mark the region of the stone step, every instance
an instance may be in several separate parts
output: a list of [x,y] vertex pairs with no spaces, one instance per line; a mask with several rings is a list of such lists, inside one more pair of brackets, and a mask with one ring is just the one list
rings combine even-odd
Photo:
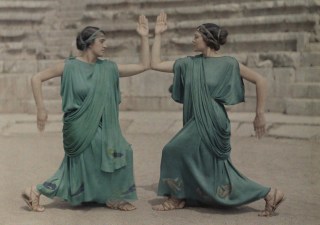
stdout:
[[[223,46],[224,51],[229,52],[233,51],[244,52],[252,52],[275,51],[301,51],[303,50],[308,39],[308,33],[279,33],[268,33],[246,34],[237,34],[228,36],[227,45]],[[173,43],[180,46],[180,48],[185,49],[190,48],[191,46],[192,37],[191,36],[187,38],[172,38],[171,41]]]
[[36,13],[20,12],[12,16],[12,12],[4,12],[0,14],[0,23],[11,23],[13,22],[22,24],[35,23],[41,23],[45,17],[45,13],[41,12],[42,13]]
[[45,85],[42,86],[42,91],[43,97],[45,101],[48,100],[56,100],[61,98],[60,93],[60,86],[55,86],[49,85],[51,86]]
[[320,42],[316,42],[318,43],[308,43],[305,50],[308,52],[320,52]]
[[[245,51],[243,52],[280,51],[304,51],[305,44],[308,40],[308,33],[300,33],[275,33],[241,34],[230,35],[228,38],[227,44],[222,47],[225,52],[238,52]],[[133,46],[139,46],[140,42],[138,35],[133,38],[133,36],[130,40],[126,37],[119,36],[117,39],[107,38],[107,47],[109,50],[116,49],[121,50],[125,48],[129,49]],[[46,47],[47,51],[53,54],[57,54],[67,50],[71,51],[72,49],[77,50],[73,40],[65,38],[59,45],[59,39],[53,39],[53,38],[49,40],[48,39]],[[162,46],[175,44],[173,46],[169,46],[168,51],[179,51],[181,49],[185,51],[191,51],[192,46],[191,43],[192,39],[192,35],[189,37],[174,37],[170,39],[170,42],[164,42]],[[68,54],[62,53],[67,56]]]
[[[214,20],[214,24],[215,23],[224,27],[229,28],[237,28],[244,32],[248,32],[248,28],[247,30],[246,27],[250,28],[251,33],[255,33],[260,32],[257,28],[263,29],[261,31],[266,30],[263,32],[270,31],[270,32],[279,31],[277,26],[280,25],[284,30],[282,31],[291,31],[290,28],[299,27],[300,32],[304,31],[306,28],[311,27],[313,28],[319,21],[319,15],[315,14],[300,14],[299,16],[295,15],[285,15],[263,16],[256,16],[244,18],[245,17],[237,18],[219,18]],[[168,26],[177,29],[184,29],[188,30],[193,29],[201,24],[208,22],[208,20],[202,20],[197,20],[177,22],[174,26]]]
[[25,73],[14,73],[10,74],[6,73],[1,73],[0,76],[0,97],[5,98],[11,101],[19,100],[32,95],[31,90],[31,86],[30,79],[32,75],[33,74]]
[[12,38],[10,39],[18,38],[22,38],[26,36],[28,32],[28,31],[21,29],[11,29],[13,28],[6,29],[2,29],[0,28],[1,29],[0,32],[0,38]]
[[65,19],[63,20],[70,19],[79,20],[79,18],[81,18],[83,14],[82,10],[80,9],[77,10],[73,9],[72,11],[70,10],[66,12],[62,11],[56,12],[56,16],[58,17],[62,17]]
[[[61,99],[58,99],[54,100],[45,100],[44,103],[45,107],[48,112],[49,116],[51,114],[55,114],[63,112],[62,111],[62,101]],[[27,100],[22,103],[24,111],[24,113],[36,113],[36,108],[35,101],[33,100]]]
[[291,115],[302,115],[319,116],[320,114],[320,99],[299,99],[289,98],[285,100],[286,106],[286,112],[284,113]]
[[320,66],[320,52],[313,52],[307,53],[309,52],[303,52],[301,55],[301,61],[300,66],[303,67],[309,67]]
[[36,10],[40,10],[52,8],[57,5],[57,1],[21,1],[23,0],[14,1],[10,0],[12,1],[0,1],[0,10],[4,10],[8,11],[13,10],[31,10],[29,9]]
[[77,34],[79,31],[75,29],[56,30],[51,30],[49,29],[47,30],[43,30],[41,33],[42,36],[46,39],[53,39],[70,38],[76,38]]
[[[89,1],[86,5],[86,8],[89,9],[100,9],[102,8],[116,10],[114,9],[123,8],[124,5],[128,8],[137,7],[141,9],[142,7],[148,9],[157,8],[161,8],[162,9],[164,4],[166,5],[167,9],[174,8],[182,7],[187,5],[190,7],[194,7],[199,6],[202,2],[202,5],[209,5],[213,1],[203,0],[164,0],[160,1],[156,0],[137,0],[133,1],[121,0],[107,0],[109,1],[101,0],[97,0],[93,1]],[[258,1],[248,0],[215,0],[214,3],[215,5],[226,4],[230,3],[234,4],[256,2]],[[269,0],[259,0],[258,2],[269,2],[273,2]],[[277,1],[281,5],[282,1]],[[299,0],[300,3],[301,0]]]
[[[172,22],[172,20],[168,20],[168,29],[167,33],[174,35],[177,35],[177,30],[179,36],[192,35],[196,27],[204,23],[213,22],[226,28],[229,32],[229,34],[242,34],[270,33],[272,34],[276,32],[314,32],[315,27],[319,20],[319,15],[311,14],[303,14],[299,15],[286,15],[264,16],[225,18],[217,18],[212,21],[208,21],[208,18],[202,19],[184,20],[180,22]],[[136,32],[136,22],[137,18],[131,19],[119,17],[115,20],[110,19],[108,16],[99,18],[100,13],[92,13],[98,17],[94,21],[95,25],[102,28],[107,32],[107,36],[117,34],[117,37],[122,36],[129,36]],[[154,25],[154,21],[150,20],[149,26],[152,33]],[[89,25],[93,23],[91,19],[88,21],[83,21],[83,25]]]
[[163,8],[163,4],[164,4],[169,8],[175,6],[175,7],[180,6],[181,6],[182,3],[195,4],[200,1],[190,0],[160,0],[162,1],[154,0],[137,0],[133,1],[123,0],[110,0],[106,1],[102,0],[94,0],[96,1],[91,1],[87,2],[86,7],[88,9],[92,9],[96,8],[99,9],[103,8],[112,9],[123,8],[121,7],[126,6],[126,8],[128,8],[132,6],[138,6],[145,5],[143,6],[153,7],[161,5]]
[[48,59],[64,59],[69,57],[75,51],[73,51],[71,46],[69,47],[63,47],[49,46],[51,47],[47,47],[45,54],[45,58]]
[[320,82],[320,66],[317,66],[313,67],[303,67],[297,68],[296,75],[296,81],[299,82]]
[[312,98],[316,99],[320,99],[320,82],[316,83],[312,83],[302,82],[300,83],[295,83],[291,85],[291,93],[293,98],[308,98],[312,99]]
[[[213,3],[199,4],[199,1],[189,1],[188,4],[183,4],[179,1],[170,1],[171,5],[173,3],[178,5],[175,7],[168,7],[165,11],[169,18],[179,18],[179,20],[190,20],[198,18],[207,18],[208,14],[212,15],[212,19],[219,18],[241,17],[258,16],[264,14],[269,15],[297,14],[306,13],[311,13],[320,7],[318,2],[311,1],[307,2],[303,0],[297,0],[293,1],[261,1],[255,2],[251,1],[247,2],[237,2],[218,4],[220,3]],[[120,14],[125,11],[127,12],[123,17],[136,18],[141,12],[141,10],[130,10],[130,14],[127,11],[128,8],[135,9],[141,9],[140,3],[135,2],[127,3],[127,7],[119,7],[119,3],[114,3],[114,4],[105,1],[104,3],[97,3],[95,2],[87,4],[87,10],[84,11],[84,19],[96,19],[103,16],[111,18]],[[153,2],[145,1],[142,13],[149,17],[155,18],[159,13],[159,9],[153,5]],[[110,11],[103,11],[103,9],[113,9]]]

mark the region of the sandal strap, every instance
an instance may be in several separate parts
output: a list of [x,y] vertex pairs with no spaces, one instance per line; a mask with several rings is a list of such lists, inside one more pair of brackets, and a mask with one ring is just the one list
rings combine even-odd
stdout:
[[40,194],[35,191],[35,187],[33,186],[30,187],[30,192],[27,188],[22,195],[22,197],[27,204],[29,208],[33,211],[39,212],[43,212],[44,211],[44,207],[39,204],[40,198]]
[[269,194],[264,198],[266,202],[264,211],[261,211],[260,216],[271,216],[275,211],[279,205],[284,199],[284,196],[283,196],[277,201],[278,194],[278,190],[274,188],[273,195],[269,195]]
[[[106,206],[112,209],[124,211],[127,211],[135,209],[135,207],[130,203],[126,201],[107,201],[106,205],[108,205]],[[127,208],[127,206],[129,206],[133,208],[134,209]]]
[[180,209],[184,207],[185,203],[183,200],[181,200],[174,198],[168,198],[167,200],[162,203],[162,207],[163,206],[165,210]]

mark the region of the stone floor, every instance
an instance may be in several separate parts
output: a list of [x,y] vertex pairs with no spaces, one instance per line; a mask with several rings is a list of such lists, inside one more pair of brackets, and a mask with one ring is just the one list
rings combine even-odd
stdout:
[[2,202],[0,209],[0,225],[59,225],[63,224],[74,225],[182,225],[252,225],[299,225],[303,224],[314,225],[319,225],[320,217],[319,213],[320,203],[320,159],[319,142],[320,122],[319,118],[305,117],[290,117],[274,114],[267,114],[269,133],[266,137],[259,140],[253,137],[251,122],[254,115],[246,113],[234,113],[230,114],[233,129],[232,144],[233,150],[231,155],[233,163],[243,174],[259,183],[268,186],[277,187],[286,193],[286,201],[278,208],[276,216],[269,218],[261,218],[257,216],[258,211],[265,206],[262,200],[241,207],[224,209],[220,208],[188,208],[167,212],[156,212],[151,210],[151,206],[160,202],[161,198],[156,196],[156,191],[159,175],[159,170],[162,148],[181,127],[181,114],[174,112],[157,113],[145,112],[120,112],[120,120],[124,134],[134,151],[134,169],[139,200],[134,203],[138,209],[132,212],[120,212],[98,205],[73,207],[68,204],[57,199],[51,200],[42,196],[41,200],[47,210],[43,213],[29,212],[20,196],[21,191],[28,185],[40,183],[51,176],[57,169],[61,162],[63,155],[61,128],[61,115],[50,115],[46,131],[42,133],[37,133],[34,115],[0,115],[0,147],[1,151],[0,158],[0,198]]

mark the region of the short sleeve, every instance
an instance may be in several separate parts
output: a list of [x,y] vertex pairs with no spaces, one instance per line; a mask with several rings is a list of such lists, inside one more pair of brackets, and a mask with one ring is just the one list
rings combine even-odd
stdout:
[[227,105],[233,105],[244,101],[245,92],[243,80],[240,74],[240,70],[238,61],[230,56],[229,60],[227,73],[225,75],[227,79],[224,79],[224,80],[220,87],[222,88],[219,91],[218,97],[220,101]]
[[173,100],[179,103],[183,103],[184,96],[185,76],[187,68],[187,63],[189,59],[186,56],[185,58],[181,58],[176,60],[173,67],[173,73],[174,73],[172,89],[172,95],[171,95]]
[[114,62],[112,62],[113,66],[113,73],[115,81],[115,88],[116,92],[115,95],[117,103],[120,104],[121,102],[121,94],[120,90],[119,77],[120,77],[118,67],[116,63]]

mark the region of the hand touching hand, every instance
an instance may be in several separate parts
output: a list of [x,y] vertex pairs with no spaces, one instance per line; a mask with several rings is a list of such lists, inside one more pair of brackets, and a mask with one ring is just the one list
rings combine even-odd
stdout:
[[266,127],[266,122],[264,114],[259,114],[259,115],[257,114],[254,120],[253,124],[256,135],[256,137],[261,138],[266,132],[265,125]]
[[167,17],[166,13],[162,12],[157,16],[157,19],[155,27],[155,34],[160,34],[167,30]]
[[149,33],[148,20],[144,15],[140,15],[139,17],[138,26],[137,24],[137,29],[136,29],[139,35],[144,36],[148,36]]
[[37,126],[39,131],[43,131],[45,127],[45,124],[47,120],[48,116],[47,111],[44,109],[38,109],[37,114]]

